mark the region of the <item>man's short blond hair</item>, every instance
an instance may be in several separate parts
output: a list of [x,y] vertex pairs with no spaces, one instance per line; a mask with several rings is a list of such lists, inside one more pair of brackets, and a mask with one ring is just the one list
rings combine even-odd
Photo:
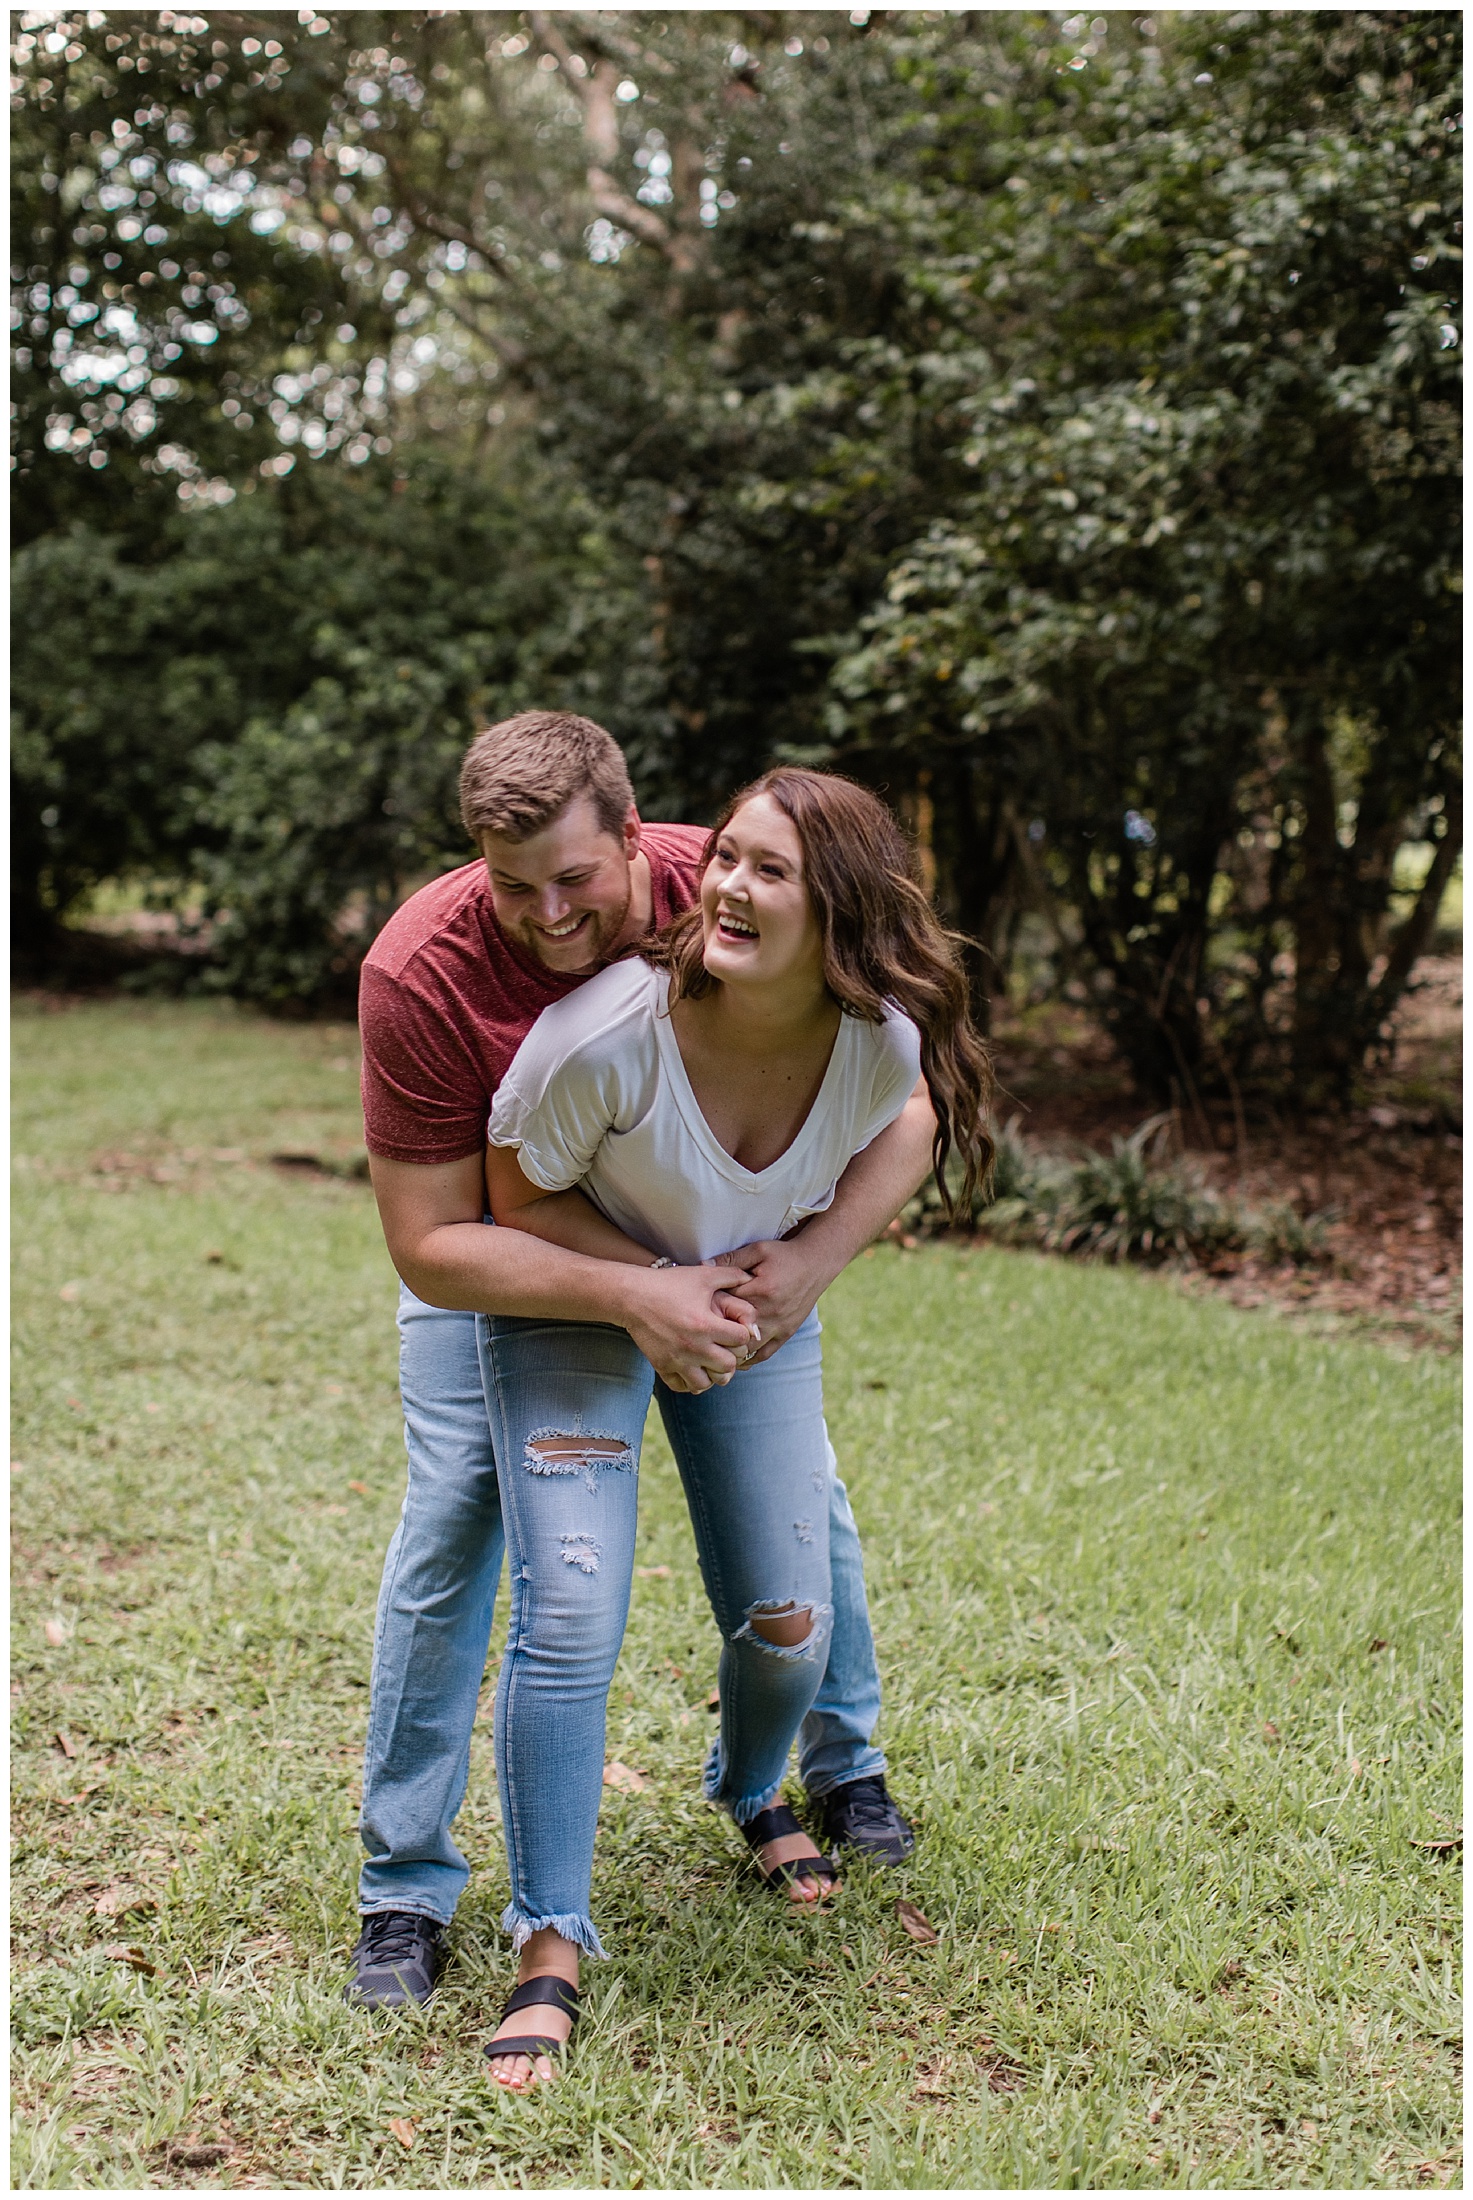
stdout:
[[600,828],[619,838],[634,795],[626,761],[615,739],[604,729],[586,718],[563,712],[529,710],[483,730],[468,749],[460,775],[460,812],[468,834],[479,846],[488,834],[518,843],[543,830],[581,793],[591,796]]

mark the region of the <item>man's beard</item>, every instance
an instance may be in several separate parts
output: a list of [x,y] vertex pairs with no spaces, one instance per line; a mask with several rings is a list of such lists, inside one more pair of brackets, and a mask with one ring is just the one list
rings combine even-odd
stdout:
[[590,921],[586,930],[578,936],[576,944],[584,959],[575,964],[550,961],[544,950],[548,943],[544,934],[529,923],[523,928],[522,941],[537,961],[556,974],[570,976],[592,975],[611,957],[628,920],[632,897],[632,881],[622,904],[615,908],[604,907],[584,913]]

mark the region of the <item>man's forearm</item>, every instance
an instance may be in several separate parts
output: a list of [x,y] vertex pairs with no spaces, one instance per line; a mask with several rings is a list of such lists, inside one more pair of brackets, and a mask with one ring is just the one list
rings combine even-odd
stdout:
[[624,1324],[629,1305],[625,1283],[630,1271],[617,1262],[571,1251],[520,1230],[466,1222],[445,1224],[426,1233],[411,1250],[400,1249],[394,1262],[407,1287],[426,1303],[443,1308],[510,1316]]

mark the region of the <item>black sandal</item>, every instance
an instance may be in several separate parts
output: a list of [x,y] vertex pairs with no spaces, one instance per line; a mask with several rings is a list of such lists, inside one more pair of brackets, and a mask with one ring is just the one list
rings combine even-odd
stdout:
[[[833,1884],[839,1877],[838,1868],[828,1856],[799,1856],[765,1869],[759,1862],[758,1869],[765,1885],[772,1889],[781,1889],[792,1879],[811,1878]],[[787,1804],[779,1803],[766,1809],[738,1828],[754,1852],[767,1842],[805,1830]]]
[[484,2053],[489,2061],[518,2056],[533,2058],[540,2055],[557,2056],[570,2042],[579,2018],[579,1990],[560,1976],[547,1974],[532,1979],[517,1987],[508,1998],[502,2018],[534,2005],[552,2005],[570,2018],[572,2027],[566,2041],[542,2035],[523,2035],[494,2040],[486,2045]]

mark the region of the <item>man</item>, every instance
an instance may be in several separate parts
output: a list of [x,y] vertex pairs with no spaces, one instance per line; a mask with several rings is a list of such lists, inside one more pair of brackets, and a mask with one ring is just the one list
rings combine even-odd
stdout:
[[[389,1251],[401,1278],[401,1381],[410,1472],[403,1512],[387,1556],[377,1618],[362,1816],[361,1934],[347,1996],[364,2007],[427,2001],[443,1961],[442,1938],[469,1871],[449,1832],[462,1798],[504,1544],[477,1320],[489,1314],[621,1326],[671,1387],[699,1392],[785,1344],[835,1276],[902,1206],[929,1169],[934,1120],[922,1085],[898,1120],[849,1165],[830,1210],[789,1241],[744,1247],[725,1268],[632,1267],[588,1258],[485,1221],[484,1142],[493,1093],[539,1012],[696,899],[705,834],[695,827],[641,824],[622,753],[604,729],[570,714],[530,712],[488,729],[470,747],[461,776],[462,816],[482,858],[426,886],[395,913],[362,970],[363,1101],[372,1180]],[[870,1744],[880,1696],[856,1531],[842,1483],[835,1480],[831,1531],[834,1625],[825,1679],[800,1739],[800,1769],[827,1838],[898,1864],[915,1844],[884,1785],[885,1758]],[[763,1861],[772,1865],[813,1848],[806,1836],[786,1836]]]

